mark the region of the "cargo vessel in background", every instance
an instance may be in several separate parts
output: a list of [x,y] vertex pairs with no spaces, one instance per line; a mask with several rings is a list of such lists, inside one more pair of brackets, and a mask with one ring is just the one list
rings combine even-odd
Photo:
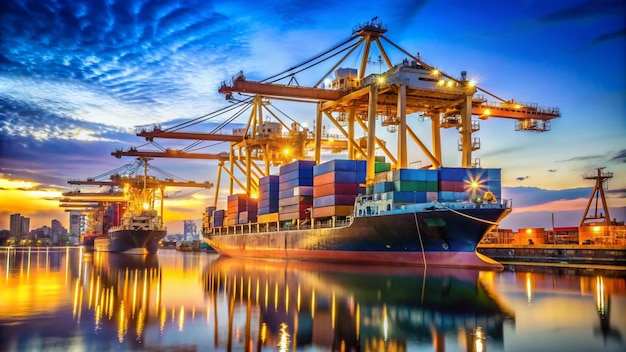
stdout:
[[[154,184],[155,178],[148,175],[148,159],[143,159],[143,174],[125,178],[123,185],[127,201],[118,225],[109,228],[107,236],[98,237],[94,239],[94,250],[102,252],[115,252],[131,254],[152,254],[157,253],[160,241],[167,235],[167,230],[163,223],[162,219],[155,207],[157,188]],[[163,208],[163,188],[161,187],[160,203],[161,213]]]
[[[208,182],[198,183],[191,181],[175,181],[171,178],[160,180],[148,173],[150,158],[142,157],[129,164],[95,178],[89,178],[83,181],[75,180],[67,181],[71,185],[110,186],[109,192],[90,193],[79,190],[65,193],[61,203],[80,205],[86,207],[88,230],[81,235],[81,244],[85,249],[101,252],[111,252],[133,254],[152,254],[157,253],[161,241],[168,233],[162,219],[163,210],[164,190],[165,186],[204,188],[212,188],[212,184]],[[155,209],[155,204],[158,200],[160,204],[160,210]],[[97,179],[108,175],[108,179]],[[144,173],[137,173],[141,168]],[[151,168],[163,173],[160,169]]]

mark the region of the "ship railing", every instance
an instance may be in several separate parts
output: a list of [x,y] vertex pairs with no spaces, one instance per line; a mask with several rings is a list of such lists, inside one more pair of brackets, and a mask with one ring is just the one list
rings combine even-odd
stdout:
[[336,220],[333,227],[333,221],[315,221],[313,228],[310,222],[298,225],[279,225],[281,224],[276,222],[264,223],[251,223],[231,225],[227,225],[219,227],[208,228],[205,234],[203,234],[206,238],[209,234],[216,235],[231,235],[238,234],[261,233],[275,232],[289,230],[298,230],[328,228],[332,228],[349,226],[352,222],[352,218],[348,218],[344,220]]

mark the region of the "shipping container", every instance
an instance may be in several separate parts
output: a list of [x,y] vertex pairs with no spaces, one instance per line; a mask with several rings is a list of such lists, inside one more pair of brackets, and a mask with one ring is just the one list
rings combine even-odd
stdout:
[[279,199],[277,198],[273,199],[267,199],[259,200],[258,207],[258,209],[270,207],[278,207],[279,203]]
[[313,207],[322,207],[340,205],[354,205],[356,197],[356,195],[344,195],[338,194],[336,195],[331,195],[319,197],[313,199]]
[[311,169],[297,169],[287,173],[279,175],[279,183],[281,183],[293,180],[300,179],[312,179],[313,177],[313,170]]
[[264,223],[275,222],[279,221],[279,215],[277,211],[275,212],[263,214],[258,215],[257,220],[260,223]]
[[259,186],[259,190],[260,194],[266,193],[277,192],[278,192],[279,188],[279,182],[275,182],[277,183],[261,184]]
[[289,181],[281,182],[279,185],[279,191],[283,191],[289,189],[300,186],[313,186],[313,179],[311,178],[308,178],[304,179],[294,179]]
[[383,196],[383,200],[391,200],[395,203],[423,203],[427,202],[426,192],[411,192],[396,191],[383,193],[380,195]]
[[276,184],[276,186],[279,182],[279,176],[277,175],[270,175],[262,177],[259,180],[259,185],[269,185]]
[[282,199],[279,199],[279,207],[287,206],[297,204],[305,204],[309,206],[313,205],[313,197],[311,196],[295,196],[286,198]]
[[298,160],[288,164],[280,167],[279,172],[280,175],[282,175],[295,170],[305,170],[310,169],[312,173],[313,167],[315,166],[315,161],[305,160]]
[[365,182],[365,175],[358,175],[357,173],[349,171],[335,171],[332,172],[321,174],[314,177],[313,181],[313,185],[316,186],[332,183],[335,183],[339,182],[344,183],[353,183],[357,184]]
[[390,182],[387,181],[383,182],[374,183],[374,192],[376,193],[380,193],[389,192],[394,190],[394,182]]
[[260,215],[262,215],[272,213],[277,213],[279,209],[279,206],[277,205],[273,206],[261,207],[257,210],[257,214]]
[[320,218],[336,216],[349,216],[352,214],[353,206],[346,205],[340,206],[333,206],[314,208],[312,210],[312,216],[315,218]]
[[346,183],[341,182],[337,183],[332,183],[320,185],[315,185],[313,188],[313,197],[319,197],[334,194],[350,194],[357,195],[360,187],[355,183]]
[[313,171],[313,175],[315,176],[326,173],[336,171],[352,171],[358,173],[366,174],[366,161],[362,160],[344,160],[336,159],[314,166]]
[[375,167],[374,165],[375,173],[386,172],[391,170],[391,164],[389,163],[379,162],[375,162]]

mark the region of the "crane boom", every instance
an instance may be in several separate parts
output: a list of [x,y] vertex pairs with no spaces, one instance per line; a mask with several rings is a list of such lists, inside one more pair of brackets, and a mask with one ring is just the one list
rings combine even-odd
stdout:
[[164,131],[156,127],[153,131],[142,130],[135,135],[146,138],[147,141],[152,141],[156,138],[189,140],[206,140],[211,141],[234,142],[239,142],[243,140],[243,136],[239,135],[219,134],[190,132],[168,131]]

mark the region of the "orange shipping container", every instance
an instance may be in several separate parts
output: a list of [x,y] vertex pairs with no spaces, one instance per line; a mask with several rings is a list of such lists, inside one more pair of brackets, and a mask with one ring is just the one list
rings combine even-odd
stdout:
[[312,209],[312,215],[314,218],[318,218],[336,216],[350,216],[353,210],[353,206],[347,205],[339,206],[331,206],[315,208]]

